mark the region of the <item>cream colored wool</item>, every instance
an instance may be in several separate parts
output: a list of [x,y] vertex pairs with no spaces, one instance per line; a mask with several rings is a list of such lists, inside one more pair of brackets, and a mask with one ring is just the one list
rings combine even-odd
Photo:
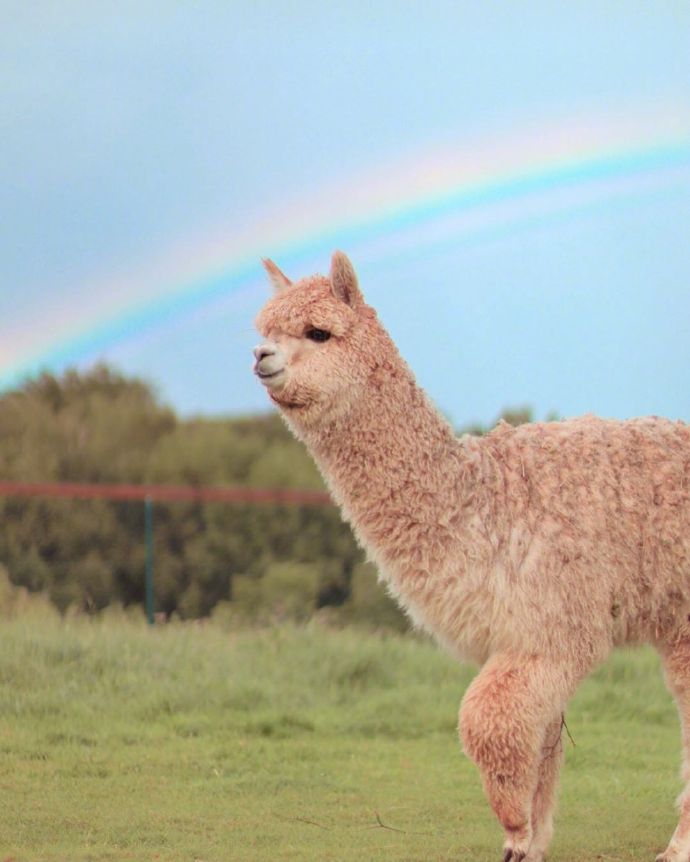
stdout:
[[[592,417],[511,427],[503,422],[486,437],[457,437],[417,384],[371,307],[365,305],[349,260],[336,251],[329,277],[313,276],[293,284],[269,260],[264,263],[276,290],[256,321],[265,343],[256,349],[256,371],[293,432],[306,443],[344,515],[392,593],[413,619],[456,655],[483,665],[467,692],[460,711],[460,730],[466,752],[480,768],[487,797],[505,831],[505,860],[540,862],[551,837],[556,781],[562,756],[561,715],[578,682],[618,644],[651,642],[661,653],[683,723],[686,764],[690,737],[690,426],[657,418],[620,422]],[[690,861],[690,790],[685,791],[678,828],[660,861]],[[314,341],[313,328],[331,334],[327,341]]]

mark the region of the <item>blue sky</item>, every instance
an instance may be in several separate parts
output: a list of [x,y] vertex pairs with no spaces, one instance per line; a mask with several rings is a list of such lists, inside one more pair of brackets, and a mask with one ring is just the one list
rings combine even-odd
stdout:
[[[102,357],[155,383],[163,397],[185,413],[244,413],[266,408],[265,395],[250,374],[253,317],[267,294],[258,263],[259,253],[274,257],[293,276],[327,268],[331,243],[351,253],[363,286],[424,386],[456,424],[491,421],[505,406],[531,404],[537,414],[595,412],[613,417],[657,413],[690,420],[690,177],[688,162],[619,181],[580,181],[574,187],[431,216],[402,228],[373,229],[377,205],[409,213],[409,203],[442,194],[444,179],[462,185],[574,161],[663,144],[690,144],[690,7],[685,3],[552,3],[378,2],[338,4],[299,2],[4,4],[0,17],[0,122],[3,229],[0,236],[0,379],[8,385],[30,369],[90,363]],[[169,296],[189,297],[171,311]]]

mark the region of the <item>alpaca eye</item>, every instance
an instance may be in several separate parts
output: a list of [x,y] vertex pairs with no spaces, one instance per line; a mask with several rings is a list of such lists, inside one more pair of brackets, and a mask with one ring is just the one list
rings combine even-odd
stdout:
[[325,342],[331,337],[331,333],[325,330],[316,328],[310,328],[305,333],[306,337],[313,341],[318,342]]

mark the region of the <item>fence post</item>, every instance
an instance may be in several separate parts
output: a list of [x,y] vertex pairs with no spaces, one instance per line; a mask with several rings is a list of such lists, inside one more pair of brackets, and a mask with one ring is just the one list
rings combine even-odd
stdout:
[[154,557],[153,534],[153,501],[150,496],[146,496],[145,501],[145,528],[146,550],[145,592],[146,612],[147,621],[150,625],[154,625]]

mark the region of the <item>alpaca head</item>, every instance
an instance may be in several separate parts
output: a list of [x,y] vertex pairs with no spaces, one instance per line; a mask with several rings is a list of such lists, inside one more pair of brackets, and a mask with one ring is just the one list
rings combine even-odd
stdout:
[[334,252],[329,277],[317,276],[307,277],[293,284],[272,261],[263,261],[275,292],[259,314],[256,325],[264,340],[254,351],[256,359],[254,370],[275,403],[294,424],[307,427],[327,418],[334,418],[345,413],[356,403],[372,373],[380,366],[384,358],[381,349],[385,334],[377,321],[375,312],[365,304],[351,263],[342,252]]

